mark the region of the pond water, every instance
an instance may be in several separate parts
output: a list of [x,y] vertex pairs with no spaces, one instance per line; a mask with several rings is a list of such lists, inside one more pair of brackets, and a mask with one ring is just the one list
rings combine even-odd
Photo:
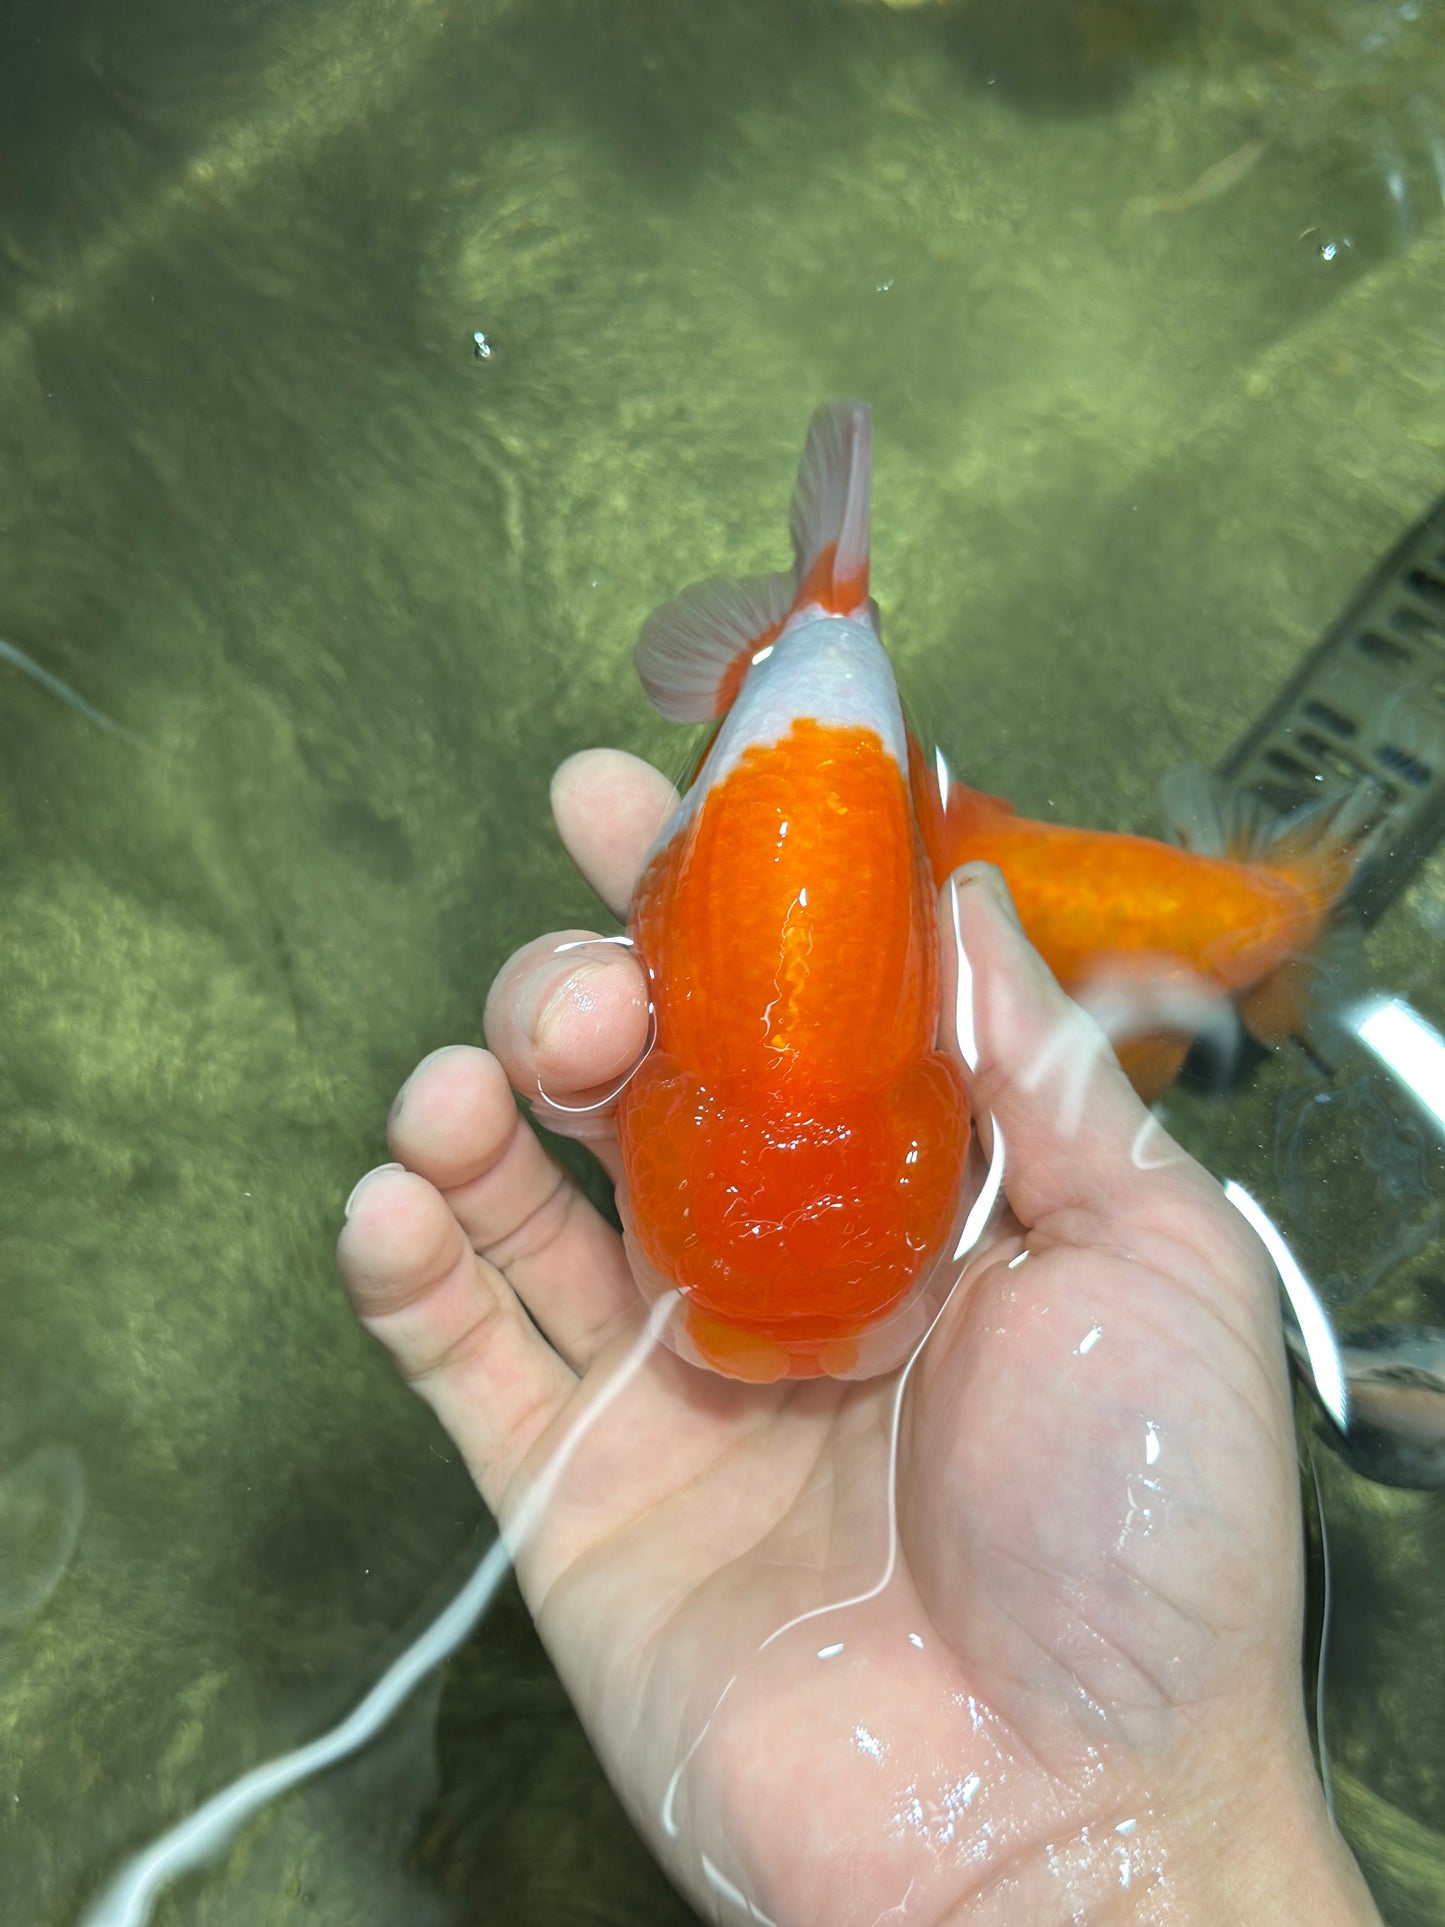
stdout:
[[[1040,816],[1152,831],[1158,778],[1181,759],[1220,760],[1389,546],[1441,491],[1445,460],[1445,9],[1440,0],[894,0],[514,0],[0,0],[0,636],[120,727],[107,730],[13,660],[0,662],[0,846],[5,922],[0,1019],[0,1916],[28,1927],[70,1922],[123,1858],[238,1774],[337,1720],[461,1582],[493,1534],[446,1439],[357,1327],[333,1275],[334,1228],[405,1071],[436,1044],[475,1037],[491,972],[535,931],[598,916],[551,834],[547,778],[574,748],[612,741],[681,768],[681,738],[647,710],[629,664],[639,620],[690,579],[777,567],[796,449],[817,401],[856,394],[875,409],[874,581],[906,700],[967,779]],[[674,1922],[692,1918],[634,1842],[511,1592],[373,1748],[281,1803],[158,1905],[158,1923]],[[1340,1817],[1392,1922],[1445,1919],[1445,1513],[1437,1496],[1372,1486],[1317,1448],[1335,1592],[1323,1694]],[[1171,1096],[1166,1117],[1193,1151],[1264,1199],[1345,1321],[1445,1324],[1442,1149],[1423,1119],[1351,1057],[1334,1075],[1284,1052],[1231,1094]],[[1445,1025],[1445,862],[1431,857],[1370,933],[1366,976]]]

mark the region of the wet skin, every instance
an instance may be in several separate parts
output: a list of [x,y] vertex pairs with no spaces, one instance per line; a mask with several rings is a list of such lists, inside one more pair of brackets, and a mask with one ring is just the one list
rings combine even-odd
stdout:
[[[1002,1132],[1007,1210],[986,1235],[906,1383],[898,1438],[896,1559],[891,1567],[888,1463],[897,1380],[738,1385],[655,1349],[583,1437],[516,1563],[524,1594],[608,1772],[664,1866],[707,1919],[746,1919],[727,1882],[776,1923],[1376,1920],[1357,1870],[1330,1830],[1307,1748],[1299,1667],[1302,1579],[1296,1462],[1273,1271],[1211,1179],[1154,1126],[1086,1018],[1065,998],[1018,928],[997,873],[980,866],[956,879],[958,924],[973,973],[979,1067],[970,1084],[984,1155]],[[615,1087],[645,1039],[646,991],[625,950],[554,951],[571,932],[541,939],[508,962],[487,1000],[487,1051],[462,1046],[429,1059],[403,1090],[388,1127],[393,1158],[352,1196],[340,1266],[359,1315],[437,1414],[506,1528],[562,1441],[637,1345],[646,1315],[616,1235],[553,1164],[515,1108],[509,1087],[579,1105]],[[552,791],[562,838],[597,893],[622,917],[649,839],[675,799],[663,778],[630,757],[598,750],[564,764]],[[605,1107],[581,1121],[614,1178],[619,1156]]]

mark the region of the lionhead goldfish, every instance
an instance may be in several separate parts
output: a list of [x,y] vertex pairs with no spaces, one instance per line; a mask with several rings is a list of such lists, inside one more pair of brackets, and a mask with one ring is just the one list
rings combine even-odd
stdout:
[[940,1044],[936,890],[912,792],[903,711],[869,596],[870,418],[863,406],[824,407],[811,423],[792,506],[793,570],[763,579],[699,584],[649,618],[637,647],[637,667],[651,701],[675,721],[723,720],[694,781],[648,859],[631,908],[630,932],[650,979],[656,1042],[621,1095],[617,1119],[625,1174],[618,1201],[633,1265],[646,1294],[681,1293],[666,1335],[681,1354],[740,1379],[870,1375],[899,1362],[923,1329],[929,1284],[948,1270],[961,1209],[970,1112],[960,1065]]
[[961,863],[985,859],[1002,869],[1026,932],[1065,988],[1102,1014],[1135,1089],[1152,1098],[1174,1079],[1195,1033],[1232,1005],[1266,1038],[1296,1027],[1304,998],[1303,966],[1348,884],[1369,811],[1355,795],[1276,825],[1196,771],[1172,786],[1177,847],[1147,838],[1034,821],[929,767],[906,726],[869,591],[870,424],[863,406],[824,407],[811,423],[792,504],[793,570],[761,579],[698,584],[648,618],[635,657],[652,703],[674,721],[721,720],[693,783],[648,858],[631,907],[630,934],[650,980],[656,1039],[618,1101],[624,1176],[618,1200],[633,1268],[646,1295],[679,1292],[665,1335],[681,1354],[740,1379],[872,1375],[905,1357],[952,1278],[970,1129],[969,1100],[954,1048],[940,1037],[936,891]]

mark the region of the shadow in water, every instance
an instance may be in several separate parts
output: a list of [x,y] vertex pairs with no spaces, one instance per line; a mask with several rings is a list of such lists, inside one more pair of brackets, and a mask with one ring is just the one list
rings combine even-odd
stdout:
[[1037,0],[1024,7],[1011,0],[965,0],[942,15],[942,41],[976,82],[997,88],[1020,107],[1046,116],[1107,110],[1144,72],[1193,50],[1198,24],[1197,0]]

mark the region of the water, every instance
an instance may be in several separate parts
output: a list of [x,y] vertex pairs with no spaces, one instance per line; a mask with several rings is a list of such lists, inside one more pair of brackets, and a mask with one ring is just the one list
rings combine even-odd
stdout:
[[[331,1272],[335,1219],[405,1070],[434,1044],[475,1035],[489,974],[524,936],[596,914],[551,841],[545,784],[563,754],[605,740],[680,764],[679,736],[648,716],[627,662],[639,619],[688,578],[777,567],[788,482],[812,405],[856,393],[876,410],[875,583],[907,700],[962,773],[1039,815],[1150,829],[1158,775],[1233,742],[1375,559],[1442,486],[1445,22],[1438,1],[1199,5],[1093,0],[1018,13],[995,3],[491,4],[462,0],[0,4],[0,635],[128,733],[108,732],[10,661],[0,662],[0,863],[3,874],[0,1478],[12,1475],[0,1645],[0,1912],[27,1927],[67,1922],[124,1855],[236,1775],[338,1719],[477,1562],[491,1529],[447,1443],[355,1327]],[[488,1920],[687,1919],[629,1836],[513,1597],[377,1748],[290,1800],[161,1904],[159,1922]],[[1393,1921],[1438,1920],[1445,1878],[1438,1502],[1371,1488],[1321,1460],[1338,1591],[1326,1694],[1342,1815]],[[1418,1119],[1352,1067],[1332,1085],[1285,1057],[1229,1101],[1172,1098],[1171,1123],[1268,1203],[1336,1308],[1439,1324],[1441,1153]],[[1445,869],[1436,858],[1371,938],[1370,977],[1445,1021],[1438,965]]]

